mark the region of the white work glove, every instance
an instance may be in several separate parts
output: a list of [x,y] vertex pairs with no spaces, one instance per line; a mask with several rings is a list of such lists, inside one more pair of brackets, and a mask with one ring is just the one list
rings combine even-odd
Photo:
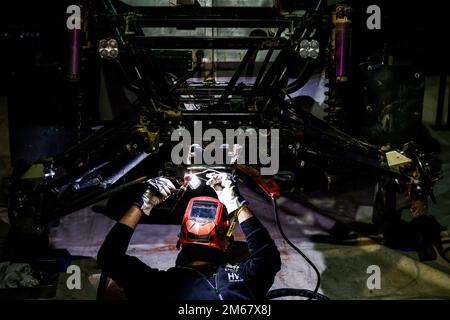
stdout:
[[209,173],[205,175],[209,180],[205,183],[212,187],[215,191],[219,199],[223,204],[226,208],[229,215],[243,205],[249,203],[240,194],[238,189],[233,180],[231,174],[223,173]]
[[144,189],[143,193],[136,198],[133,204],[140,208],[142,212],[148,216],[153,208],[155,206],[161,203],[167,199],[176,189],[173,183],[168,179],[164,177],[158,177],[147,180],[144,184]]

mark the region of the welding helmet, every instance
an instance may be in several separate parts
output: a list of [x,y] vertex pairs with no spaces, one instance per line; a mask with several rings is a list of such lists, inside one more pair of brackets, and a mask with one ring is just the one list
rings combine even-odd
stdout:
[[177,245],[178,250],[180,245],[191,244],[195,244],[212,247],[223,251],[227,250],[230,244],[230,239],[227,235],[227,232],[230,226],[230,223],[223,209],[223,204],[216,198],[205,196],[195,197],[190,200],[184,215]]

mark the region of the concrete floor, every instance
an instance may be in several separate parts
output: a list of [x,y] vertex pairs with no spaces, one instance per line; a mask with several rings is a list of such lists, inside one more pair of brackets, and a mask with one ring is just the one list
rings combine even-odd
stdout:
[[[288,237],[314,262],[320,271],[322,280],[320,291],[333,299],[419,299],[450,298],[450,265],[441,258],[437,260],[423,263],[418,261],[416,252],[404,252],[387,248],[368,238],[360,236],[355,242],[340,245],[315,242],[311,241],[312,236],[323,235],[335,224],[335,220],[308,209],[291,199],[281,198],[278,203],[282,224]],[[61,299],[95,299],[100,271],[94,259],[101,244],[107,233],[114,223],[111,219],[87,208],[74,213],[62,219],[59,226],[51,229],[50,236],[52,246],[56,248],[65,248],[74,256],[86,257],[71,262],[80,266],[83,272],[82,290],[68,290],[66,286],[67,274],[60,274],[56,298]],[[298,254],[291,249],[281,237],[276,227],[270,204],[252,190],[242,187],[241,191],[250,202],[253,209],[274,238],[281,253],[283,264],[282,269],[277,275],[273,288],[289,287],[314,289],[316,277],[313,271]],[[139,225],[130,244],[129,253],[136,256],[153,267],[166,269],[173,265],[177,252],[175,246],[179,226],[171,225]],[[353,221],[370,223],[372,208],[369,203],[373,195],[373,187],[370,183],[353,181],[354,187],[352,191],[310,199],[317,205],[335,213],[336,217],[344,217],[349,221]],[[438,205],[431,205],[430,210],[442,225],[450,228],[450,131],[432,132],[433,136],[441,142],[444,174],[444,179],[437,183],[435,190],[438,201]],[[381,270],[381,289],[369,290],[366,285],[368,277],[367,268],[372,265],[378,265]],[[0,249],[7,234],[8,225],[6,208],[0,208]],[[6,159],[7,149],[1,147],[0,152],[0,169],[2,176],[8,174],[9,168]],[[0,116],[1,145],[7,144],[6,116]],[[239,227],[236,231],[236,240],[244,240]],[[448,232],[443,234],[448,239]]]

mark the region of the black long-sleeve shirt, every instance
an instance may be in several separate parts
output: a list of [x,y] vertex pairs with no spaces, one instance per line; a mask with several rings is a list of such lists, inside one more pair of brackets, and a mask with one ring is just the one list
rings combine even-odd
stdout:
[[276,273],[280,270],[281,264],[279,251],[265,228],[254,215],[242,223],[241,227],[247,240],[250,256],[246,261],[233,265],[229,264],[219,266],[215,272],[202,272],[201,268],[195,268],[174,267],[164,271],[149,267],[137,258],[126,254],[127,249],[133,233],[133,229],[118,222],[109,233],[99,251],[97,259],[104,272],[116,282],[124,291],[129,299],[149,299],[200,300],[247,300],[264,299],[274,280]]

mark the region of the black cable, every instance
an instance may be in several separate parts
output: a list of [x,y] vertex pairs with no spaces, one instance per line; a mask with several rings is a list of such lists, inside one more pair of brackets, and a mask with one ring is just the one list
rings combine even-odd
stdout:
[[[317,268],[311,260],[297,247],[288,239],[283,230],[280,221],[277,206],[276,199],[272,197],[272,203],[276,220],[277,225],[279,229],[280,233],[285,241],[298,253],[308,262],[315,272],[317,276],[317,282],[314,290],[311,295],[308,295],[308,300],[310,300],[315,297],[316,299],[324,300],[319,297],[318,291],[320,284],[321,279],[319,270]],[[308,291],[310,290],[302,290],[296,289],[298,294],[299,293],[303,293]],[[268,296],[270,296],[271,292],[269,292]],[[289,295],[292,295],[290,294],[294,291],[291,291]],[[288,289],[282,289],[285,290],[290,290]]]
[[269,299],[273,299],[281,297],[292,296],[297,296],[306,297],[310,299],[323,300],[330,300],[328,297],[322,294],[318,293],[314,294],[314,292],[310,290],[305,289],[285,288],[279,288],[281,289],[276,289],[268,291],[267,298]]

